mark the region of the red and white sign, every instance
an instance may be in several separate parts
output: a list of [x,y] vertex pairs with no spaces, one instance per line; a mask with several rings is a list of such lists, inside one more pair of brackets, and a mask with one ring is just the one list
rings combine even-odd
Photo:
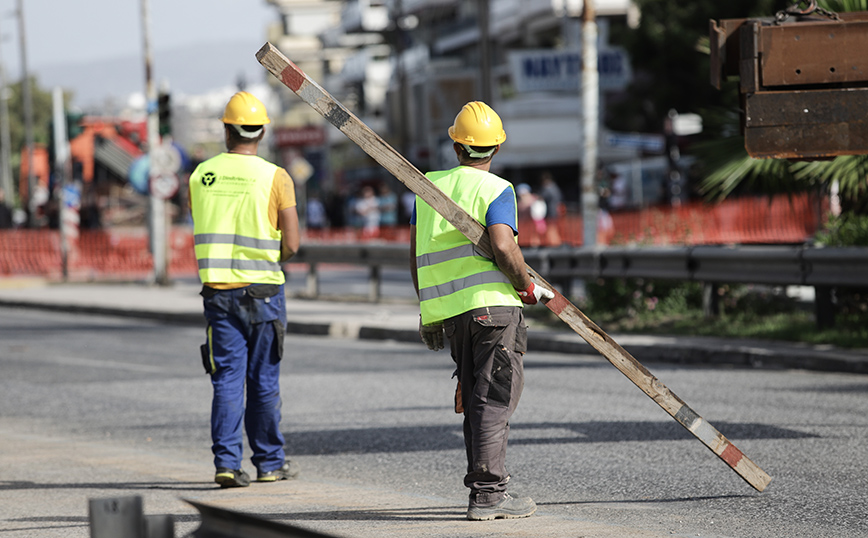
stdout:
[[278,147],[301,146],[320,146],[325,144],[326,138],[325,130],[323,126],[307,126],[298,128],[282,127],[277,127],[274,131],[275,143]]

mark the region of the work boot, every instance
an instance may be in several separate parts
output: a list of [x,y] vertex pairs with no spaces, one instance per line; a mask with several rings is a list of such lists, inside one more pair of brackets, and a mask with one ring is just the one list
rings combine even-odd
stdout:
[[472,499],[470,503],[467,514],[467,519],[477,521],[483,521],[497,519],[502,519],[521,518],[528,517],[535,513],[536,509],[536,505],[530,497],[513,497],[507,492],[503,498],[493,505],[487,506],[478,506]]
[[295,462],[290,460],[286,460],[283,466],[275,470],[266,472],[258,471],[257,476],[257,482],[272,482],[282,480],[296,479],[300,471],[300,466]]
[[244,470],[233,470],[228,468],[220,467],[216,470],[215,480],[222,488],[243,487],[249,486],[250,482],[250,477]]

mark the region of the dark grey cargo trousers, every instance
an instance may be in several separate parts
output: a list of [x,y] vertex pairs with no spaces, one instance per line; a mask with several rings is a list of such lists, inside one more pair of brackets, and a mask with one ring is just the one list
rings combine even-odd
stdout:
[[527,331],[521,307],[500,306],[475,309],[444,321],[445,334],[449,340],[453,359],[457,366],[458,379],[461,385],[461,398],[464,409],[464,436],[469,470],[463,482],[471,491],[471,503],[483,506],[496,503],[503,497],[509,477],[505,467],[505,459],[510,419],[518,404],[524,386],[523,355],[526,351]]

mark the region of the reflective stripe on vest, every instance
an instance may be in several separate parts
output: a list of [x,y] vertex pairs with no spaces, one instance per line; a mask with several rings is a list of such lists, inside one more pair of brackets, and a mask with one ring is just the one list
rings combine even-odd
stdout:
[[[521,302],[508,279],[491,259],[485,258],[471,242],[417,196],[416,260],[420,297],[420,307],[423,323],[434,323],[476,308],[488,306],[521,306]],[[431,172],[426,175],[440,189],[479,222],[484,223],[488,207],[510,184],[497,176],[474,168],[460,166],[449,171]]]
[[194,244],[201,282],[219,283],[258,283],[281,284],[286,281],[280,265],[281,232],[272,227],[268,212],[273,180],[278,167],[259,157],[224,153],[201,164],[190,177],[190,186],[194,227]]
[[[457,279],[441,284],[420,289],[420,300],[424,301],[444,297],[462,289],[495,282],[509,282],[508,278],[498,270],[494,270],[475,274],[462,278]],[[473,257],[486,258],[474,244],[470,243],[442,251],[420,255],[416,257],[417,268],[422,268],[440,263],[467,257]]]
[[456,292],[475,286],[494,283],[510,283],[504,274],[498,270],[474,274],[467,277],[447,282],[442,284],[420,289],[420,300],[423,301],[445,297]]

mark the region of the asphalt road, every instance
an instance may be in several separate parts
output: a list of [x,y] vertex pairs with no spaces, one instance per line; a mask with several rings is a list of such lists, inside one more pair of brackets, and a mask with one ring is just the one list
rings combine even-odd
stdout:
[[795,371],[647,365],[665,383],[774,478],[765,493],[756,492],[600,357],[535,353],[526,359],[526,390],[513,421],[508,459],[513,491],[533,496],[540,508],[530,519],[479,523],[463,520],[467,494],[462,484],[464,458],[460,419],[450,410],[454,385],[448,352],[429,353],[421,344],[289,336],[282,379],[283,423],[288,452],[302,464],[301,480],[222,491],[213,484],[209,434],[210,386],[197,357],[203,330],[134,320],[5,309],[0,314],[0,537],[89,537],[87,499],[141,494],[146,514],[173,514],[178,537],[198,527],[197,513],[182,498],[217,504],[278,521],[347,537],[411,536],[754,537],[868,537],[868,376]]

